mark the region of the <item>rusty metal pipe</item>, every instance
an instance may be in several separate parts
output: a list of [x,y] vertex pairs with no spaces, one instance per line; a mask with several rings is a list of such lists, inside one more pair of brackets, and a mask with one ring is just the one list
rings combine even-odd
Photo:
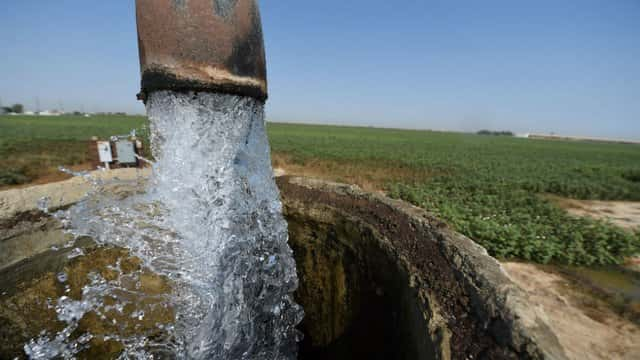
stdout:
[[162,90],[185,91],[203,91],[232,94],[252,97],[265,101],[267,97],[266,65],[262,29],[258,5],[255,0],[136,0],[136,6],[140,65],[142,78],[139,99],[144,101],[149,93]]

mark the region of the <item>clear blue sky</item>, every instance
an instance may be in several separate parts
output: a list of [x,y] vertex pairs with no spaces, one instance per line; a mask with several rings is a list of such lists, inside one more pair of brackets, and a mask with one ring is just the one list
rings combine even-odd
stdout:
[[[266,39],[271,97],[267,108],[269,120],[472,131],[484,128],[640,139],[640,0],[428,1],[327,0],[323,1],[261,0],[261,7]],[[4,105],[20,101],[32,109],[38,96],[42,108],[57,108],[61,102],[66,110],[111,111],[144,112],[143,107],[134,100],[139,86],[134,0],[87,1],[73,0],[6,0],[0,13],[0,98]]]

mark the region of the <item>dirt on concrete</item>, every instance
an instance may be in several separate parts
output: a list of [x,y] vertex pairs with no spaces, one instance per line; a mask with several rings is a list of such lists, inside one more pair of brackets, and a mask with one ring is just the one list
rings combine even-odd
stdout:
[[595,298],[585,299],[589,294],[573,286],[569,280],[557,273],[548,271],[541,266],[532,264],[510,262],[502,264],[511,279],[527,293],[529,301],[532,305],[541,309],[548,316],[547,323],[558,338],[568,357],[575,360],[618,359],[637,359],[640,352],[640,327],[634,323],[620,316],[607,304]]
[[487,359],[542,358],[564,359],[563,351],[552,333],[536,312],[530,311],[526,301],[517,288],[504,274],[496,260],[488,256],[485,250],[467,238],[450,230],[444,223],[421,209],[377,195],[363,193],[356,187],[308,179],[281,177],[277,182],[281,190],[288,213],[293,206],[303,208],[321,205],[340,210],[373,226],[375,230],[390,242],[395,251],[414,268],[413,277],[419,280],[428,295],[429,303],[436,306],[446,325],[448,348],[453,358],[468,359],[483,358]]

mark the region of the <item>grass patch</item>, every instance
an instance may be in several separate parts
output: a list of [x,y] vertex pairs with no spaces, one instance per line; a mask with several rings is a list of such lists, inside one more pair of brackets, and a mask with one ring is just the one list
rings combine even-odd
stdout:
[[0,169],[0,186],[7,185],[18,185],[26,183],[30,180],[28,176],[25,175],[24,170],[20,169]]

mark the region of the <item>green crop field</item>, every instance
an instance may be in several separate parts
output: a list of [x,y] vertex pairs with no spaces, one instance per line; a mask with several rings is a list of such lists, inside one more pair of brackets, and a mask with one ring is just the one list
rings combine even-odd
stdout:
[[[600,221],[574,218],[541,195],[550,194],[582,199],[627,200],[640,201],[640,146],[634,145],[520,139],[511,137],[483,136],[467,134],[361,128],[272,124],[269,129],[274,154],[287,154],[291,162],[327,168],[339,178],[344,169],[388,175],[388,180],[376,175],[382,186],[391,196],[403,199],[436,213],[456,229],[485,246],[491,254],[500,258],[513,258],[545,263],[551,262],[582,265],[620,263],[626,255],[640,253],[640,236]],[[317,164],[317,159],[327,160]]]
[[93,136],[107,137],[113,135],[127,134],[133,129],[140,128],[147,123],[146,117],[140,116],[95,115],[87,118],[80,116],[63,116],[55,117],[33,116],[0,116],[0,141],[28,140],[67,141],[88,140]]
[[33,116],[0,116],[0,187],[27,183],[50,174],[58,174],[57,168],[61,165],[75,165],[84,163],[88,160],[87,147],[87,141],[93,136],[104,138],[113,135],[127,134],[133,129],[142,129],[147,121],[145,117],[121,116],[93,116],[88,118],[77,116],[43,117]]
[[[580,199],[621,200],[640,201],[640,145],[633,145],[520,139],[516,138],[439,132],[285,124],[269,124],[269,133],[275,165],[285,165],[304,173],[377,187],[394,197],[403,199],[437,214],[453,227],[486,247],[491,254],[504,259],[520,259],[544,263],[579,264],[583,265],[620,263],[627,256],[640,253],[640,235],[601,221],[572,217],[548,199],[547,194]],[[71,117],[45,118],[0,116],[0,186],[29,182],[42,175],[43,169],[82,163],[87,157],[85,140],[94,135],[105,137],[144,128],[147,119],[140,117]]]

